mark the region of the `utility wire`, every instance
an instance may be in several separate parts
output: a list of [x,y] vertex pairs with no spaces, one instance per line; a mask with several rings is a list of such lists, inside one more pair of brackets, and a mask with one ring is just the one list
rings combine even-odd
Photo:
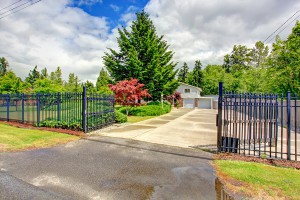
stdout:
[[[300,10],[297,11],[290,17],[280,26],[273,32],[263,41],[265,43],[272,35],[273,37],[271,39],[271,40],[275,37],[273,35],[281,28],[291,19],[299,12],[300,12]],[[300,16],[297,16],[292,22],[298,17]],[[277,35],[282,32],[281,30]],[[289,26],[291,24],[290,22]],[[283,29],[284,30],[286,27]]]
[[27,4],[31,2],[29,1],[26,2],[21,4],[17,6],[6,11],[2,13],[0,13],[0,15],[2,15],[10,12],[20,7],[22,7],[22,6]]
[[43,0],[39,0],[37,1],[22,8],[14,11],[15,12],[12,12],[4,16],[0,17],[0,20],[6,17],[18,12],[28,7],[32,6],[37,3]]
[[20,0],[18,1],[13,3],[5,7],[0,9],[0,11],[1,11],[14,5],[24,0]]
[[[299,15],[294,19],[287,25],[279,32],[278,32],[277,36],[278,35],[288,27],[299,17],[300,17],[300,15]],[[272,40],[275,36],[274,36],[270,39]]]

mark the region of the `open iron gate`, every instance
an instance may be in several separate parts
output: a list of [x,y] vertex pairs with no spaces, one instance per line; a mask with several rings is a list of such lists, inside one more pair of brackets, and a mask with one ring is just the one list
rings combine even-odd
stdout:
[[299,140],[298,134],[300,133],[299,121],[300,105],[296,94],[292,97],[289,92],[286,97],[275,94],[253,94],[249,93],[245,94],[241,94],[223,91],[223,84],[219,83],[218,115],[217,120],[218,130],[217,144],[219,152],[230,152],[253,156],[275,158],[298,160],[300,155]]

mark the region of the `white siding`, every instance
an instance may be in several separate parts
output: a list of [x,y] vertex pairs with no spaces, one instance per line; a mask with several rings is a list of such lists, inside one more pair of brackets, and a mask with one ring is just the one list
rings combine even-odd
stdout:
[[180,84],[180,85],[177,89],[176,91],[182,94],[186,94],[185,91],[185,89],[190,89],[190,93],[188,94],[193,94],[201,96],[200,95],[200,89],[199,89],[195,87],[190,86],[182,84]]

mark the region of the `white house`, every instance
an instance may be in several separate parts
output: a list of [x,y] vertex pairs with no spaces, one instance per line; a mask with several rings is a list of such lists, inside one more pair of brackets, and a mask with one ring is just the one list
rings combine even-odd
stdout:
[[200,89],[202,88],[197,87],[184,83],[180,82],[180,83],[179,87],[175,90],[181,94],[182,102],[182,106],[185,108],[199,108],[212,109],[213,107],[213,98],[209,97],[202,97],[200,94],[202,90]]

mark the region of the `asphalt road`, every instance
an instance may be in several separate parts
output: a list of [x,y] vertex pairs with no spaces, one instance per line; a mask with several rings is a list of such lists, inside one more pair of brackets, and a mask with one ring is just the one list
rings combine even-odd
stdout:
[[126,139],[103,137],[92,137],[52,148],[11,153],[0,153],[0,199],[96,199],[125,199],[185,199],[216,199],[215,188],[215,178],[213,169],[210,164],[211,158],[211,154],[197,150],[180,148],[154,144]]

